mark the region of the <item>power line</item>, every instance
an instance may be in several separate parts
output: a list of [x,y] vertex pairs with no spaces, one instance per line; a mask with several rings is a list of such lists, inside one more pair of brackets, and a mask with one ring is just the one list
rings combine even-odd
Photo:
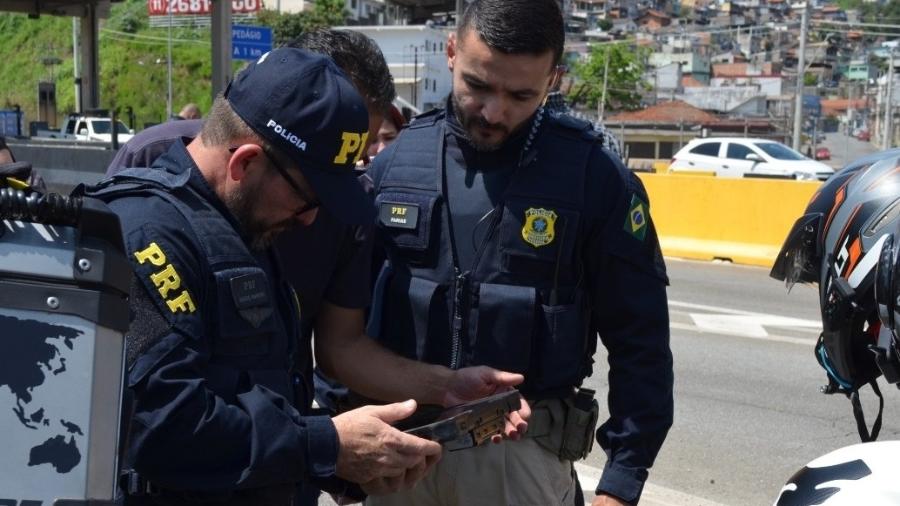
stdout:
[[865,27],[886,28],[900,28],[900,26],[893,24],[868,23],[852,22],[834,21],[820,20],[813,20],[810,22],[817,24],[823,24],[843,26],[861,26]]
[[164,42],[148,41],[123,38],[108,34],[104,34],[100,40],[108,40],[127,43],[147,45],[156,46],[166,45],[166,43]]
[[[110,34],[122,37],[127,37],[136,40],[158,41],[159,42],[167,43],[169,39],[165,37],[159,37],[147,35],[140,35],[103,28],[99,32],[106,34]],[[173,38],[172,42],[196,44],[201,45],[207,45],[211,42],[202,40],[190,39],[177,39]]]
[[900,32],[891,33],[887,32],[879,32],[860,30],[844,30],[836,29],[816,28],[817,31],[821,32],[830,33],[845,34],[854,33],[863,35],[874,36],[891,36],[896,37],[900,36]]

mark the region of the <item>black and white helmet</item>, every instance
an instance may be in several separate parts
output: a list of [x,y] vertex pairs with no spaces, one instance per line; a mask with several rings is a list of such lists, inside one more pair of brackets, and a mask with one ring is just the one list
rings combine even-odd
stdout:
[[[876,270],[880,264],[882,286],[897,278],[884,273],[884,265],[896,266],[895,243],[900,244],[900,150],[891,150],[853,163],[832,176],[812,198],[803,216],[798,219],[786,239],[770,274],[774,278],[785,281],[789,288],[796,282],[818,284],[823,330],[816,348],[816,357],[828,374],[829,382],[826,393],[842,392],[852,398],[859,426],[862,417],[858,404],[857,389],[870,383],[879,395],[875,379],[883,373],[890,383],[900,382],[900,363],[892,327],[887,326],[884,335],[875,299]],[[860,433],[863,440],[875,439],[880,421],[880,415],[870,437],[865,431],[865,425],[860,425]],[[883,297],[883,313],[890,316],[893,306]]]

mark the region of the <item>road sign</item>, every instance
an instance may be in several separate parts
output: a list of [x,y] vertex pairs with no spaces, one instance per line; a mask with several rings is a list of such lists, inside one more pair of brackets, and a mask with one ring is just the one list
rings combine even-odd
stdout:
[[[147,0],[148,10],[149,17],[162,16],[167,16],[170,10],[173,15],[210,15],[211,11],[211,0]],[[232,13],[255,13],[260,11],[261,3],[259,0],[232,0]]]
[[272,49],[272,29],[268,27],[241,25],[232,25],[232,55],[233,59],[247,60],[256,60],[264,54]]

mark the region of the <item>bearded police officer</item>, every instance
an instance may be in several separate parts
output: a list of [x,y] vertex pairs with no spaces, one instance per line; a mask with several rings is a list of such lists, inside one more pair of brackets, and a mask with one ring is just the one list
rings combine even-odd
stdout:
[[[360,409],[337,418],[301,416],[297,409],[305,394],[297,368],[299,320],[297,296],[281,276],[278,260],[268,246],[279,230],[314,222],[319,202],[346,223],[363,223],[371,219],[371,206],[352,169],[364,149],[368,122],[365,104],[332,60],[297,49],[279,49],[268,53],[239,74],[215,103],[199,137],[186,145],[179,140],[149,169],[128,169],[90,191],[118,213],[137,279],[130,293],[133,320],[127,335],[128,386],[134,400],[125,463],[126,504],[290,504],[297,482],[315,480],[325,483],[341,478],[357,482],[370,491],[394,490],[418,479],[440,455],[440,445],[401,433],[388,425],[414,411],[414,401]],[[287,261],[302,262],[302,252]]]
[[590,390],[577,388],[590,373],[598,333],[609,352],[609,417],[595,434],[608,458],[593,504],[637,503],[650,469],[673,419],[672,372],[666,294],[667,278],[646,194],[639,180],[603,149],[590,124],[562,115],[545,114],[540,105],[557,78],[564,40],[562,15],[557,0],[475,0],[470,4],[448,44],[448,64],[453,76],[453,90],[444,110],[421,114],[373,163],[370,172],[375,186],[378,221],[377,242],[385,248],[388,259],[376,283],[370,332],[396,351],[419,360],[456,368],[479,363],[525,374],[520,390],[533,406],[527,437],[519,442],[445,454],[435,471],[409,491],[368,500],[374,505],[521,504],[583,504],[571,461],[585,457],[591,448],[598,409]]

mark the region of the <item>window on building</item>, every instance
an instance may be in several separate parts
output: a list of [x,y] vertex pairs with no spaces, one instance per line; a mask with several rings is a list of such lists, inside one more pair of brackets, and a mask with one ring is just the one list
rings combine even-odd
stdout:
[[700,144],[691,150],[690,152],[694,154],[717,157],[720,147],[721,143],[717,142],[709,142]]
[[655,152],[655,142],[626,142],[626,149],[630,158],[653,159],[656,157]]
[[351,8],[352,10],[356,10],[357,8],[357,0],[351,0]]
[[748,147],[741,144],[733,143],[733,142],[728,144],[727,151],[727,158],[741,160],[745,160],[747,155],[754,152]]

